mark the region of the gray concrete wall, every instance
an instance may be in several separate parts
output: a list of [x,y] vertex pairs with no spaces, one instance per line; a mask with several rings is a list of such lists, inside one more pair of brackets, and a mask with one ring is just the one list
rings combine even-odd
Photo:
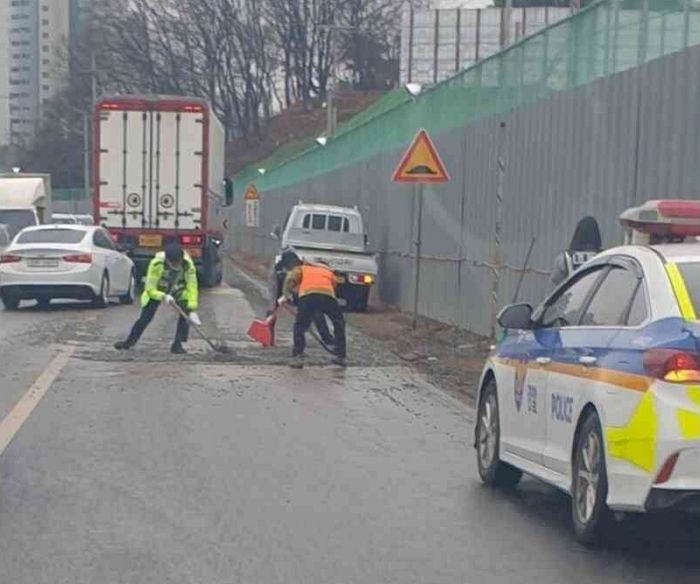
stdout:
[[[651,198],[698,198],[700,191],[700,47],[693,47],[573,90],[560,92],[542,101],[514,111],[502,118],[482,121],[433,136],[453,179],[448,185],[425,187],[423,238],[423,265],[419,306],[420,314],[488,335],[492,326],[492,297],[498,272],[497,306],[511,301],[530,240],[537,237],[529,271],[525,275],[520,299],[539,301],[548,289],[549,274],[555,254],[566,246],[578,219],[590,213],[600,221],[606,247],[619,243],[623,235],[616,218],[623,209]],[[380,154],[362,162],[314,178],[306,182],[262,193],[260,229],[244,228],[244,201],[238,200],[232,212],[231,247],[270,257],[278,244],[268,236],[273,224],[282,222],[291,206],[299,200],[360,206],[367,220],[370,243],[379,252],[381,271],[379,291],[384,301],[406,310],[412,308],[415,228],[415,187],[392,184],[390,177],[401,155],[399,150]],[[496,245],[499,152],[504,162],[501,246]]]

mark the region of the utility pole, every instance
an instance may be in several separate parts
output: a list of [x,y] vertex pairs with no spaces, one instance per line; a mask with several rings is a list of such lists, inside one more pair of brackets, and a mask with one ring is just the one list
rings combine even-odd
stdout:
[[505,0],[502,37],[503,39],[503,48],[507,47],[510,43],[511,35],[512,11],[512,0]]
[[334,86],[337,76],[335,71],[336,67],[333,31],[340,31],[351,32],[359,30],[356,26],[346,26],[330,24],[328,25],[322,25],[317,28],[322,31],[326,29],[329,33],[329,58],[331,61],[329,71],[329,78],[327,86],[326,107],[326,137],[331,138],[336,130],[337,122],[337,109],[335,105]]
[[91,52],[90,63],[90,70],[86,73],[90,74],[91,97],[88,109],[83,118],[84,148],[84,186],[86,197],[89,199],[92,193],[91,168],[91,128],[92,130],[91,118],[97,99],[97,72],[95,56],[91,44],[90,48]]

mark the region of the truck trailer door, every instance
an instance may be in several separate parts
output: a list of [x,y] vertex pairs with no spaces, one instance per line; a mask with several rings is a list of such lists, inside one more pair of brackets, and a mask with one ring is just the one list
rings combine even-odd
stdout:
[[100,112],[99,151],[99,202],[101,223],[108,228],[143,228],[152,226],[151,181],[151,116],[149,112],[137,110],[104,110]]

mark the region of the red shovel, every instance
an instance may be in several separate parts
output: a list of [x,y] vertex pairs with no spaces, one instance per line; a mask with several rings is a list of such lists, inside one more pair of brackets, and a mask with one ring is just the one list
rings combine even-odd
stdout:
[[[275,345],[275,325],[278,311],[282,305],[292,316],[296,316],[296,312],[285,303],[275,309],[273,313],[264,320],[258,319],[253,320],[249,328],[247,333],[249,337],[258,342],[264,347],[270,347]],[[316,331],[310,329],[310,333],[319,344],[328,352],[335,355],[334,349],[328,347],[320,337]]]

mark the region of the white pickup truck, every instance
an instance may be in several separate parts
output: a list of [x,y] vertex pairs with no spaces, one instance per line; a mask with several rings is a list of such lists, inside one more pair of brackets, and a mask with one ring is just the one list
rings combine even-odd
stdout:
[[[281,250],[291,246],[303,260],[315,263],[323,262],[330,266],[341,280],[337,290],[338,297],[345,300],[349,309],[363,312],[367,309],[371,286],[376,282],[378,270],[375,255],[367,250],[368,242],[362,216],[356,208],[311,204],[305,204],[301,202],[292,208],[283,226],[274,226],[272,235],[281,242]],[[278,255],[275,264],[280,260]]]

